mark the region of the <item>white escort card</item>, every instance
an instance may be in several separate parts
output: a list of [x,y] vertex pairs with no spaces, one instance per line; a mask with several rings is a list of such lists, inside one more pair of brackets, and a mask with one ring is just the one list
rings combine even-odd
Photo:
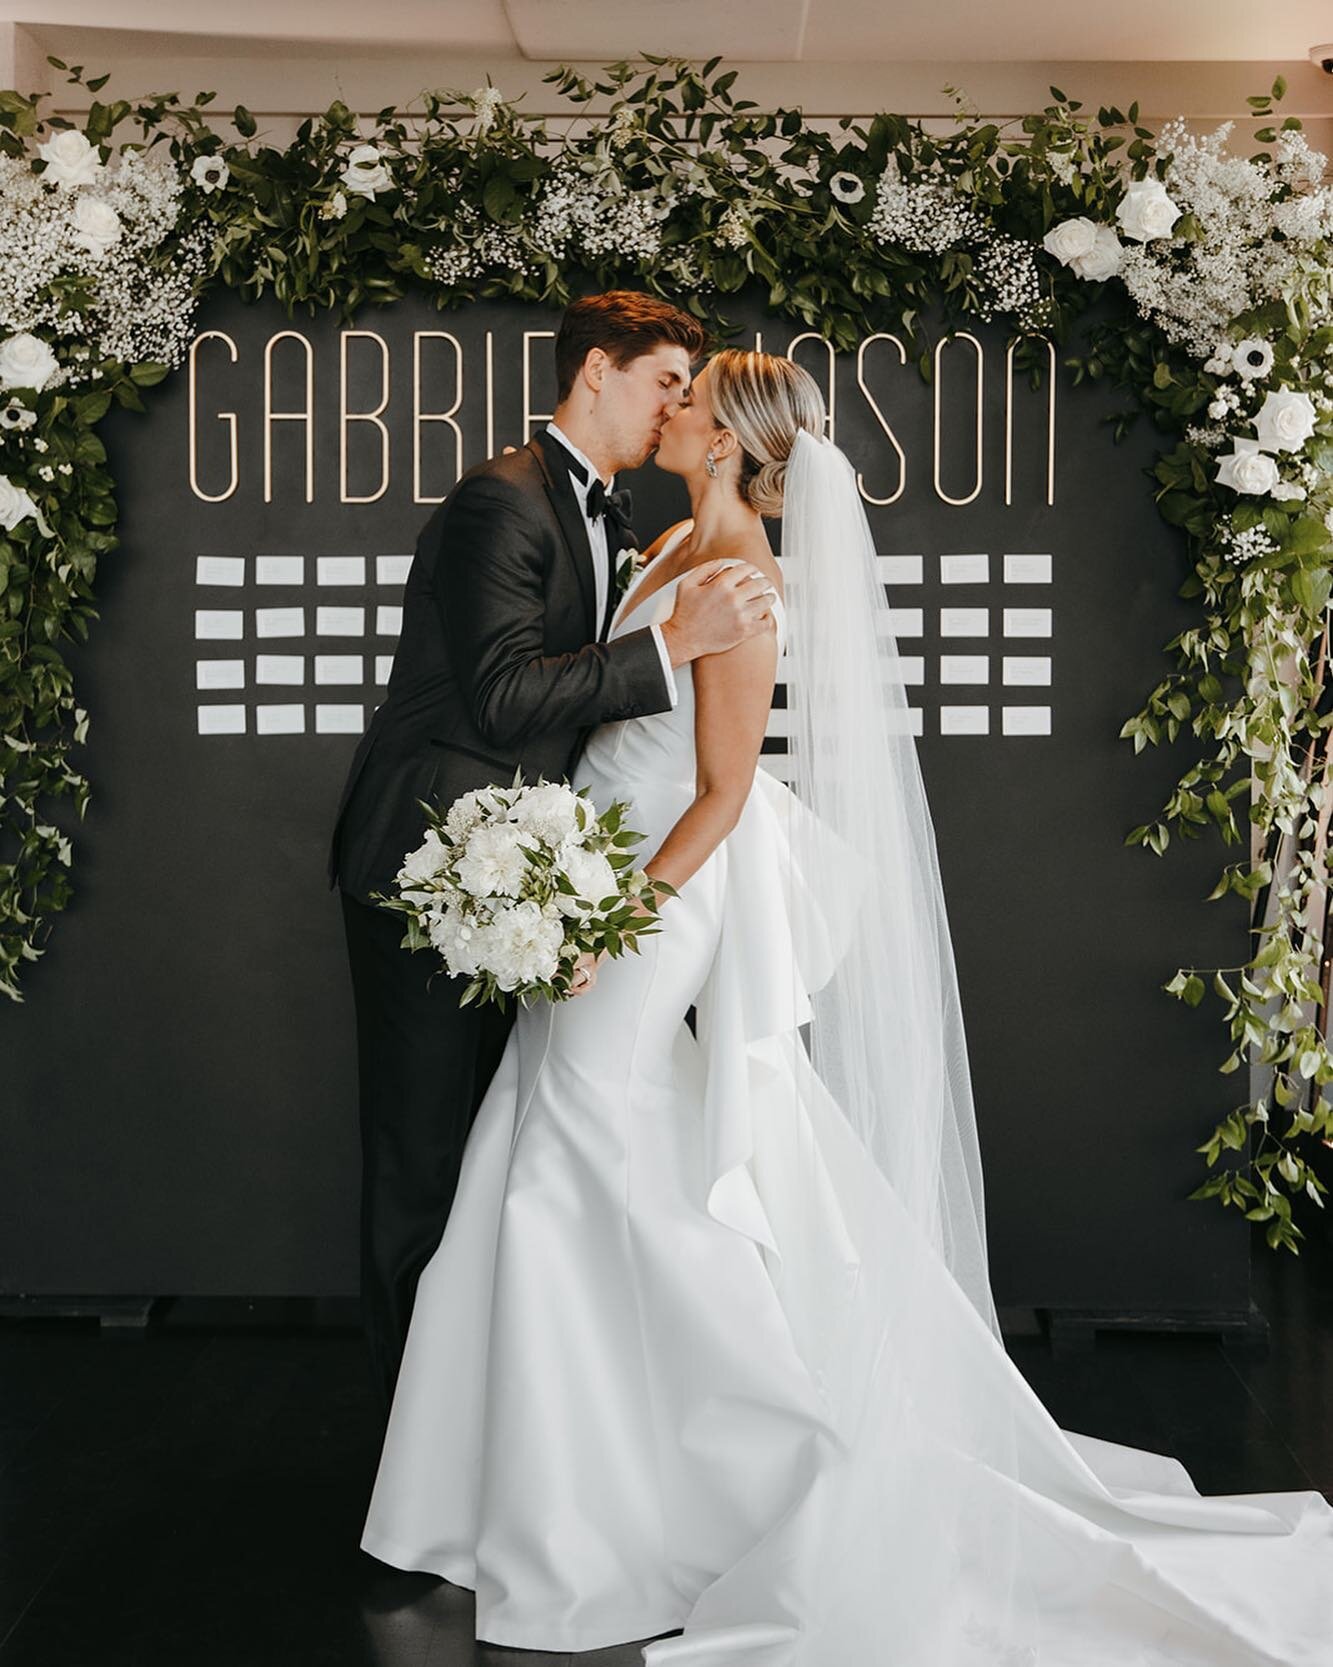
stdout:
[[214,659],[196,661],[196,689],[203,690],[239,689],[245,686],[245,661],[238,659]]
[[202,640],[240,640],[243,636],[243,612],[239,610],[195,610],[195,638]]
[[261,638],[301,637],[305,635],[305,610],[300,607],[284,608],[260,608],[256,610],[256,635]]
[[1051,658],[1047,656],[1026,656],[1004,655],[1002,682],[1008,685],[1049,685],[1051,681]]
[[380,585],[401,585],[406,583],[413,558],[411,555],[390,555],[376,557],[376,582]]
[[256,683],[271,685],[302,685],[305,681],[305,660],[303,655],[261,655],[256,656]]
[[205,735],[240,734],[246,732],[246,708],[242,705],[199,705],[197,709],[198,734]]
[[297,556],[260,556],[255,558],[256,574],[256,583],[260,585],[302,585],[304,581],[304,558]]
[[1003,629],[1005,637],[1050,637],[1052,629],[1052,610],[1048,608],[1015,608],[1004,608],[1004,622]]
[[360,704],[318,704],[316,708],[316,733],[347,733],[360,734],[365,726],[364,707]]
[[401,606],[378,606],[376,610],[376,634],[382,636],[396,636],[401,634],[403,610]]
[[989,734],[989,709],[985,706],[942,705],[940,709],[940,733],[944,735]]
[[1003,718],[1003,735],[1051,735],[1051,708],[1047,706],[1006,706],[1002,708]]
[[940,581],[945,584],[984,583],[989,581],[989,554],[964,553],[940,555]]
[[305,710],[300,704],[279,704],[259,704],[256,709],[256,731],[261,735],[305,733]]
[[974,656],[952,655],[941,655],[940,666],[940,683],[945,684],[984,684],[989,682],[989,657],[985,655]]
[[245,558],[235,557],[215,557],[201,556],[196,558],[196,585],[241,587],[245,580]]
[[317,655],[315,659],[314,680],[317,685],[360,685],[364,677],[364,657],[357,655]]
[[878,575],[882,582],[888,584],[919,584],[923,582],[923,557],[919,555],[880,555],[876,558]]
[[947,637],[980,637],[988,635],[990,610],[986,607],[941,607],[940,612],[940,635]]
[[1052,557],[1048,554],[1036,554],[1018,553],[1004,555],[1004,579],[1006,583],[1051,583]]
[[366,559],[361,556],[350,557],[342,556],[322,556],[317,559],[317,581],[319,585],[362,586],[366,583]]
[[366,611],[364,607],[347,607],[321,606],[316,609],[316,633],[323,636],[362,636],[365,631],[365,617]]

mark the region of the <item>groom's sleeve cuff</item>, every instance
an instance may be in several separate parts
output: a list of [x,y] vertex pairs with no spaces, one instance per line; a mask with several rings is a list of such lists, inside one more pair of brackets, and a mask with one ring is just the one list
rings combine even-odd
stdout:
[[678,693],[673,670],[661,626],[654,624],[651,629],[661,662],[664,678],[670,701],[670,709],[674,709],[678,703]]

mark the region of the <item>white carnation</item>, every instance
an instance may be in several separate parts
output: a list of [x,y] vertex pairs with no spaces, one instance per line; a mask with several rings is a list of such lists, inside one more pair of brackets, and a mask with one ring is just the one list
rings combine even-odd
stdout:
[[102,171],[99,153],[83,133],[73,130],[63,130],[38,147],[38,154],[46,165],[41,177],[46,181],[63,188],[68,189],[95,183]]
[[1259,446],[1268,451],[1298,451],[1315,431],[1316,415],[1313,403],[1307,393],[1282,390],[1269,392],[1254,420]]
[[456,866],[460,884],[471,896],[480,898],[500,895],[517,896],[528,871],[525,849],[529,843],[518,828],[509,824],[478,826],[469,836]]
[[450,862],[452,853],[443,843],[435,830],[430,829],[419,847],[406,855],[397,876],[397,882],[404,898],[428,906],[436,896],[432,891],[420,888],[415,882],[433,881]]
[[37,337],[25,332],[11,337],[0,346],[0,388],[28,388],[40,392],[59,369],[58,362],[51,348]]
[[560,919],[548,917],[537,903],[529,901],[498,910],[486,932],[484,965],[495,977],[501,990],[511,991],[520,986],[552,979],[558,969],[561,951],[564,945],[564,928]]
[[1155,179],[1146,179],[1130,183],[1122,200],[1115,211],[1126,236],[1136,241],[1144,242],[1169,235],[1182,210],[1169,196],[1162,182]]
[[103,257],[122,235],[122,224],[119,216],[111,205],[97,198],[84,194],[75,199],[70,218],[70,231],[73,239],[96,256]]
[[572,789],[562,784],[542,782],[525,789],[519,797],[511,813],[514,821],[521,829],[555,847],[578,833],[577,810],[579,799]]
[[1232,452],[1217,458],[1216,480],[1241,494],[1268,495],[1280,479],[1277,463],[1273,458],[1260,450],[1259,441],[1234,436]]
[[451,975],[473,977],[481,970],[486,950],[489,929],[475,925],[460,908],[448,907],[444,911],[430,916],[427,929],[432,946],[441,954]]

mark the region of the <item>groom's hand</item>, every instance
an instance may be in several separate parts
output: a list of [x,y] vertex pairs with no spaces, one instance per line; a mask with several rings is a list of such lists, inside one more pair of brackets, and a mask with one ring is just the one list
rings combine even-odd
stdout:
[[768,629],[772,600],[777,593],[768,577],[752,566],[728,564],[719,559],[689,570],[679,581],[673,614],[661,626],[673,668],[703,656],[725,652],[748,638]]

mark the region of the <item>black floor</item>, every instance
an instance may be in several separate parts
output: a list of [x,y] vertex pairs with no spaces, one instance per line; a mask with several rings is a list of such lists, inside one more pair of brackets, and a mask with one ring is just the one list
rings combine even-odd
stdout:
[[[0,1667],[477,1667],[639,1667],[635,1646],[563,1658],[473,1644],[470,1595],[430,1577],[387,1571],[356,1549],[377,1448],[360,1338],[351,1329],[198,1325],[183,1304],[136,1342],[104,1339],[86,1322],[0,1322]],[[1179,1457],[1204,1493],[1317,1488],[1333,1497],[1333,1256],[1315,1246],[1299,1262],[1274,1256],[1256,1247],[1256,1295],[1274,1330],[1266,1358],[1232,1357],[1211,1340],[1106,1334],[1086,1356],[1056,1359],[1039,1338],[1014,1340],[1010,1353],[1062,1426]]]

